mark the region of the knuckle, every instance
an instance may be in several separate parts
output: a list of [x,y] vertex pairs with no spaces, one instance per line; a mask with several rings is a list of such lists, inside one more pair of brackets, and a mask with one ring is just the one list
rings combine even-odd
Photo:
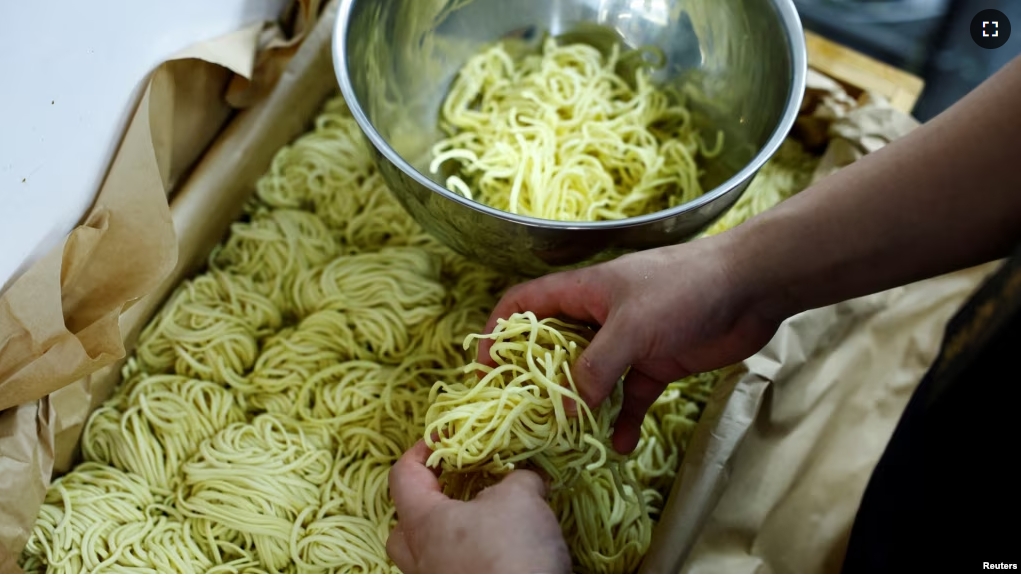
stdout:
[[592,352],[583,354],[576,363],[576,369],[581,371],[587,385],[596,385],[603,386],[611,384],[615,382],[623,375],[623,371],[627,367],[617,365],[613,358],[604,353],[597,353]]
[[521,306],[522,296],[525,291],[527,284],[516,284],[508,289],[505,293],[500,307],[509,312],[513,310],[517,309]]
[[521,469],[512,472],[505,481],[508,482],[507,488],[520,495],[528,495],[541,494],[544,490],[544,484],[542,479],[535,471]]
[[533,471],[526,469],[517,469],[510,474],[508,478],[516,488],[523,489],[531,488],[538,479],[538,475]]

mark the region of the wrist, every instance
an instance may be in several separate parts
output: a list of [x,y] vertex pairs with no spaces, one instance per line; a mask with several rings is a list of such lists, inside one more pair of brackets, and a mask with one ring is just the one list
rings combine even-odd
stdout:
[[780,261],[783,250],[778,241],[770,238],[768,232],[769,222],[763,222],[764,218],[757,218],[733,229],[705,240],[714,244],[709,247],[715,260],[720,262],[725,288],[734,295],[732,304],[743,314],[756,316],[769,324],[778,325],[788,318],[806,309],[797,294],[789,288],[791,281],[784,275],[794,268],[789,261]]

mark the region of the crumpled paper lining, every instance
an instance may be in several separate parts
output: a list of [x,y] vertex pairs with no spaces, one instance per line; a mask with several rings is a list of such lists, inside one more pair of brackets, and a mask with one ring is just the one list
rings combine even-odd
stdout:
[[49,423],[55,416],[53,407],[47,398],[7,410],[0,419],[0,447],[3,459],[0,465],[0,573],[21,573],[15,553],[9,553],[7,549],[20,550],[27,539],[28,531],[34,524],[48,485],[53,452]]
[[784,323],[770,342],[760,352],[743,362],[743,372],[722,383],[707,407],[697,429],[641,570],[645,573],[680,572],[683,563],[712,516],[717,503],[730,491],[733,456],[747,440],[763,401],[768,400],[770,385],[790,377],[808,360],[840,344],[845,334],[876,311],[881,304],[874,298],[870,300],[845,302],[796,316]]
[[[300,0],[294,4],[296,34],[287,39],[275,24],[268,35],[263,23],[187,49],[158,67],[152,74],[96,200],[80,226],[73,230],[62,246],[49,253],[9,286],[0,298],[0,411],[43,397],[124,356],[123,341],[117,319],[139,299],[152,291],[176,265],[176,241],[167,203],[181,181],[238,108],[255,105],[267,90],[255,84],[277,80],[283,67],[319,16],[320,0]],[[238,106],[230,106],[224,94],[235,98]]]
[[[226,101],[227,90],[233,86],[238,106],[258,108],[266,92],[248,92],[255,82],[273,77],[262,70],[279,66],[293,57],[293,51],[259,52],[262,48],[301,43],[319,17],[319,1],[299,0],[295,5],[298,12],[291,39],[281,40],[282,31],[267,36],[264,23],[186,49],[158,67],[152,74],[92,209],[64,243],[32,266],[0,296],[0,426],[0,572],[18,572],[16,557],[27,539],[53,472],[67,470],[75,456],[80,433],[89,413],[114,387],[122,360],[146,320],[181,277],[182,266],[194,264],[191,229],[179,223],[177,204],[186,206],[184,181],[233,115],[235,106]],[[209,222],[224,217],[214,212],[192,221]],[[168,197],[174,200],[174,211],[168,207]]]
[[292,0],[283,13],[279,22],[267,22],[260,32],[254,72],[250,76],[238,75],[234,76],[227,88],[224,100],[235,108],[247,108],[264,99],[273,90],[291,59],[297,52],[306,36],[314,29],[325,3],[321,0]]
[[[228,118],[230,109],[218,98],[231,74],[251,74],[253,58],[251,30],[242,30],[201,49],[188,50],[154,71],[94,204],[81,225],[70,234],[63,245],[51,252],[14,282],[0,299],[0,410],[32,401],[58,390],[124,355],[123,340],[117,324],[121,314],[158,285],[176,265],[176,240],[167,201],[176,184]],[[249,50],[240,49],[239,44],[249,44]]]
[[910,116],[897,110],[882,96],[866,92],[857,99],[851,98],[837,82],[811,69],[807,79],[806,95],[793,133],[811,150],[822,153],[822,158],[813,176],[813,183],[852,163],[867,154],[875,151],[917,127],[920,123]]
[[[331,61],[326,53],[307,51],[294,53],[288,60],[292,65],[311,71],[302,78],[289,78],[286,84],[295,86],[290,90],[267,93],[264,98],[239,114],[221,132],[189,172],[189,177],[172,198],[170,210],[177,237],[178,262],[174,269],[157,287],[121,316],[119,324],[127,349],[132,348],[145,325],[177,285],[204,265],[209,252],[219,242],[230,225],[240,216],[243,204],[254,188],[256,181],[268,167],[276,151],[308,128],[308,119],[335,87],[331,79]],[[78,442],[88,415],[108,398],[120,380],[120,371],[125,361],[121,359],[52,394],[51,399],[66,408],[56,410],[64,417],[54,431],[54,474],[68,471],[78,457]],[[328,25],[324,24],[303,34],[319,38],[328,33]]]
[[812,311],[793,319],[802,324],[787,327],[758,355],[749,360],[753,372],[761,372],[781,363],[784,370],[766,377],[770,382],[755,420],[733,457],[727,486],[679,571],[687,573],[840,573],[847,542],[865,487],[913,391],[937,354],[946,322],[997,264],[988,264],[842,304],[856,319],[835,341],[817,347],[815,354],[804,353],[801,346],[812,324],[826,324],[831,308]]

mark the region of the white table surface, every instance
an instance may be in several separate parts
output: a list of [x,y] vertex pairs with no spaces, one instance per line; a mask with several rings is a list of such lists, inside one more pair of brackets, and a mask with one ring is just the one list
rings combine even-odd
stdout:
[[59,243],[77,224],[93,200],[149,72],[168,57],[191,44],[216,37],[262,20],[276,18],[286,0],[99,0],[81,1],[0,0],[0,292],[33,262]]

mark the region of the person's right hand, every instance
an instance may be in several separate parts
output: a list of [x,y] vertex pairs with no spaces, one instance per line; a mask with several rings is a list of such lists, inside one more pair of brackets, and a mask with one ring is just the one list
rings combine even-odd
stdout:
[[[680,245],[635,253],[596,266],[546,276],[511,288],[495,308],[484,333],[491,333],[498,319],[529,310],[539,317],[564,317],[600,326],[590,345],[571,368],[581,396],[593,407],[606,399],[623,373],[631,367],[624,384],[624,402],[614,428],[613,447],[619,453],[631,453],[639,441],[641,423],[647,411],[668,384],[686,376],[735,364],[757,352],[769,341],[784,317],[768,317],[758,309],[755,290],[734,271],[724,235]],[[479,362],[490,364],[491,340],[480,340]]]

